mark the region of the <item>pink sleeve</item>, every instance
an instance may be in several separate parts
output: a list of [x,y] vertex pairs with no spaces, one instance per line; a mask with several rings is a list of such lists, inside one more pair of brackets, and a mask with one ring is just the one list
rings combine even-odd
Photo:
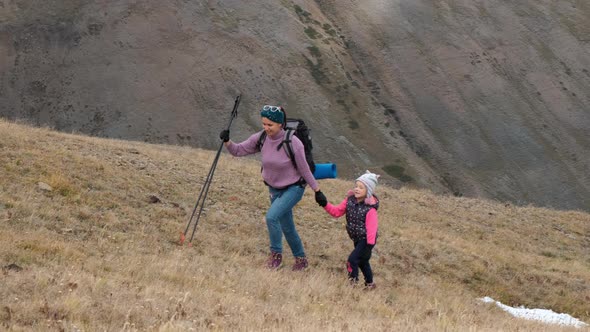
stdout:
[[340,217],[345,214],[346,210],[347,198],[345,198],[339,205],[335,206],[329,203],[323,208],[332,216],[336,218]]
[[249,138],[242,142],[238,143],[232,141],[225,147],[231,155],[239,157],[259,152],[257,148],[258,139],[259,139],[262,132],[263,131],[259,131],[259,132],[252,134]]
[[372,245],[376,244],[376,238],[378,226],[378,216],[377,211],[374,207],[367,212],[366,219],[367,242],[367,244]]

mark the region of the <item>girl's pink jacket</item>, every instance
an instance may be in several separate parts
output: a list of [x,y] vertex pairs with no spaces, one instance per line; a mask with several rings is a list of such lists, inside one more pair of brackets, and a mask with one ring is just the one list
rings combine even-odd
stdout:
[[[367,244],[371,245],[375,245],[378,227],[378,214],[376,208],[371,208],[368,212],[366,216],[365,225],[367,233]],[[332,216],[338,218],[346,214],[346,208],[348,197],[354,193],[350,190],[347,196],[340,204],[336,206],[329,203],[323,208]],[[372,205],[378,202],[374,196],[373,197],[365,199],[365,204]]]

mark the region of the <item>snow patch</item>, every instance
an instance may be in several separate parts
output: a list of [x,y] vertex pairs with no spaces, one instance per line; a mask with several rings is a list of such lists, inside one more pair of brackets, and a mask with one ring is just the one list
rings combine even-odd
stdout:
[[589,325],[567,314],[560,313],[556,313],[551,310],[543,309],[528,309],[523,306],[515,308],[504,304],[489,297],[479,299],[485,303],[494,303],[503,310],[506,311],[515,317],[531,320],[535,320],[550,324],[556,324],[565,326],[584,327]]

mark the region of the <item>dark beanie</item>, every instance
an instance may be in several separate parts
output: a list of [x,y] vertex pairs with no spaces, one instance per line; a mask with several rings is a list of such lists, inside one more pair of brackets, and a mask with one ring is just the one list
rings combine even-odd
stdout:
[[280,123],[280,124],[284,123],[285,117],[285,115],[281,107],[268,105],[266,105],[262,107],[261,113],[260,113],[262,117],[265,117],[272,121],[276,123]]

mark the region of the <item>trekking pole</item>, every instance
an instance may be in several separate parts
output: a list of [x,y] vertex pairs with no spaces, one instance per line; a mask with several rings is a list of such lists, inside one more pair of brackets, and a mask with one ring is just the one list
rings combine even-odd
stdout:
[[[184,231],[180,236],[180,245],[183,245],[186,239],[186,236],[195,216],[198,208],[198,211],[193,226],[193,228],[189,242],[189,246],[192,246],[192,242],[197,226],[199,220],[204,207],[204,203],[208,193],[209,188],[211,184],[212,180],[224,143],[222,141],[218,150],[215,157],[207,176],[204,184],[200,192],[196,203],[189,220]],[[236,97],[236,98],[227,129],[228,130],[230,129],[233,119],[237,117],[237,111],[241,98],[241,94]]]

